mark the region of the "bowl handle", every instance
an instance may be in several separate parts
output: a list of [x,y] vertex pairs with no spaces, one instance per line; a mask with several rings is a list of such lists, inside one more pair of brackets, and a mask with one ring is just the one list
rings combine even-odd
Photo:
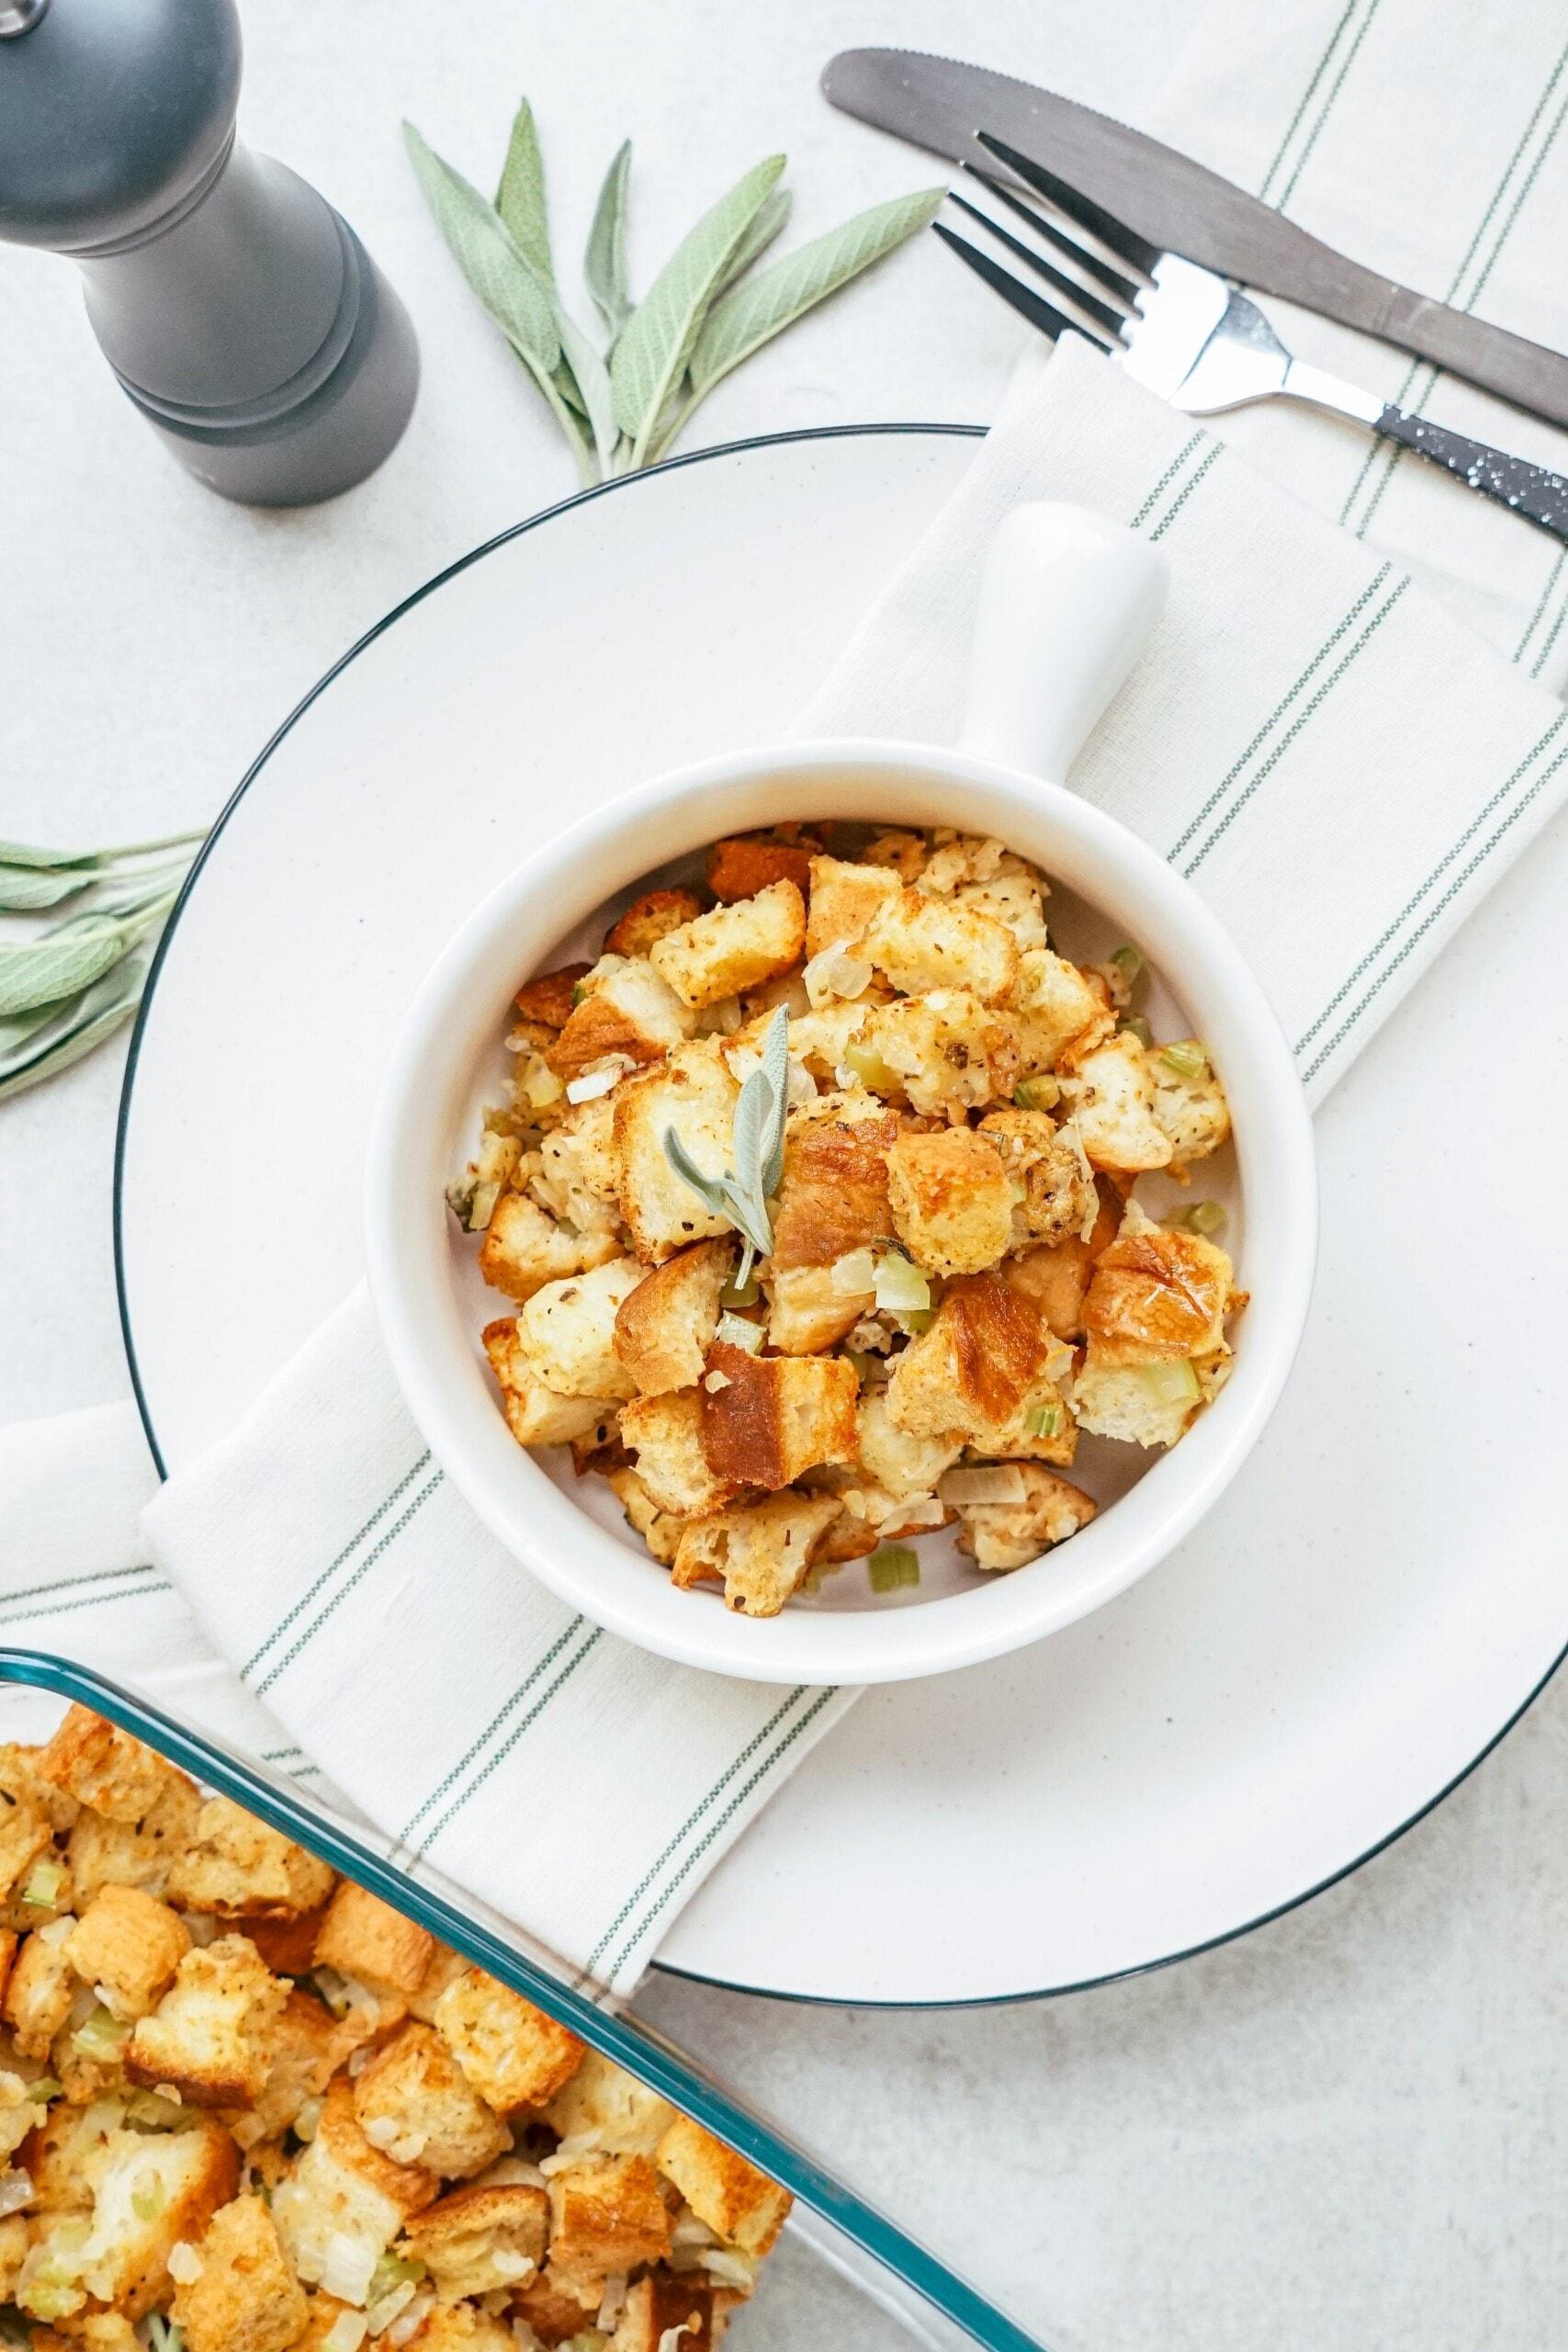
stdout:
[[1165,596],[1168,574],[1164,558],[1132,529],[1088,509],[1060,503],[1035,502],[1012,510],[991,541],[982,579],[969,670],[967,706],[959,749],[1054,782],[1063,781],[1081,747],[1146,642]]

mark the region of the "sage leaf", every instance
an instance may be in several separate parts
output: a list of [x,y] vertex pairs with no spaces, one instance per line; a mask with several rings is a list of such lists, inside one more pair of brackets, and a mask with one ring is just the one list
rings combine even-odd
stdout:
[[776,1012],[764,1037],[762,1072],[771,1098],[768,1116],[760,1141],[760,1190],[764,1204],[777,1193],[782,1181],[784,1135],[787,1113],[789,1064],[787,1014],[782,1006]]
[[73,1020],[57,1033],[42,1032],[26,1053],[0,1059],[0,1101],[26,1091],[89,1055],[135,1011],[141,998],[146,967],[139,963],[111,974],[100,987],[88,991],[79,1003]]
[[521,101],[512,129],[508,151],[495,201],[495,209],[537,278],[553,293],[556,283],[549,238],[543,165],[534,116],[527,99]]
[[120,957],[128,942],[125,929],[118,922],[109,922],[90,927],[85,925],[32,941],[0,940],[0,1018],[22,1012],[89,985]]
[[49,1023],[74,1012],[80,1005],[85,991],[78,990],[64,998],[50,1001],[7,1019],[0,1020],[0,1062],[4,1062],[21,1046]]
[[613,344],[633,311],[628,292],[626,245],[626,218],[632,143],[626,140],[616,153],[601,187],[590,231],[583,264],[585,282]]
[[582,409],[588,422],[602,474],[607,477],[616,470],[616,456],[620,436],[610,375],[603,358],[573,320],[557,304],[557,323],[567,365],[581,397]]
[[761,207],[733,255],[720,291],[734,284],[779,234],[788,220],[793,201],[790,192],[782,187],[774,189]]
[[54,869],[91,865],[96,853],[55,850],[0,841],[0,865],[39,869]]
[[632,447],[631,466],[641,465],[668,401],[682,378],[708,306],[753,218],[783,173],[786,159],[781,153],[758,164],[701,218],[658,275],[648,295],[631,314],[615,345],[611,369],[617,418]]
[[718,382],[764,344],[930,222],[946,194],[944,188],[931,188],[875,206],[745,280],[716,303],[707,316],[690,356],[691,397],[674,431]]
[[0,911],[31,911],[48,908],[93,886],[98,877],[93,872],[63,866],[49,868],[0,866]]

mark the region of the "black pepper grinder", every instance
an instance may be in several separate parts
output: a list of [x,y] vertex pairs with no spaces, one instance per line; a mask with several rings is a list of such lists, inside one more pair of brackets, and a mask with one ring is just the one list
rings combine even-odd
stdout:
[[243,48],[234,0],[0,0],[0,238],[65,253],[82,270],[91,326],[125,393],[188,469],[224,497],[262,505],[299,505],[331,497],[366,478],[395,447],[411,413],[418,379],[417,345],[406,311],[350,227],[315,189],[275,160],[249,153],[234,136]]

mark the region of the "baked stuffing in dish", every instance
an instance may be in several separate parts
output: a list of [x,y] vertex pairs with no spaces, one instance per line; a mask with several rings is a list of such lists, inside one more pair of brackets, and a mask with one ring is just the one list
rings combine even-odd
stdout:
[[874,1589],[919,1581],[911,1538],[948,1524],[976,1570],[1017,1569],[1088,1523],[1097,1503],[1069,1477],[1081,1433],[1154,1449],[1175,1444],[1226,1377],[1229,1320],[1244,1306],[1211,1201],[1157,1221],[1135,1195],[1140,1177],[1187,1178],[1230,1134],[1224,1091],[1199,1040],[1155,1042],[1137,1007],[1143,959],[1130,944],[1099,965],[1077,965],[1051,944],[1046,876],[999,842],[954,833],[819,825],[724,840],[707,854],[705,886],[649,889],[609,928],[600,957],[529,978],[515,998],[509,1099],[486,1114],[479,1151],[448,1197],[489,1282],[516,1306],[482,1334],[510,1430],[523,1447],[570,1446],[579,1472],[606,1476],[632,1526],[679,1587],[718,1586],[728,1607],[764,1617],[846,1562],[867,1558]]
[[0,1746],[0,2339],[46,2352],[712,2352],[778,2234],[791,2201],[784,2190],[547,2015],[225,1797],[205,1798],[180,1770],[88,1710],[74,1706],[46,1747]]

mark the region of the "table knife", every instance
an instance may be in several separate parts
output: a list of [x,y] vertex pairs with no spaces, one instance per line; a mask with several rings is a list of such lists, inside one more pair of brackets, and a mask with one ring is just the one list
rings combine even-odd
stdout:
[[1568,357],[1389,280],[1329,248],[1268,205],[1181,153],[1093,109],[1002,74],[917,51],[863,48],[836,55],[821,76],[824,94],[840,109],[953,161],[988,164],[973,134],[982,128],[1039,160],[1161,248],[1389,342],[1555,424],[1568,424]]

